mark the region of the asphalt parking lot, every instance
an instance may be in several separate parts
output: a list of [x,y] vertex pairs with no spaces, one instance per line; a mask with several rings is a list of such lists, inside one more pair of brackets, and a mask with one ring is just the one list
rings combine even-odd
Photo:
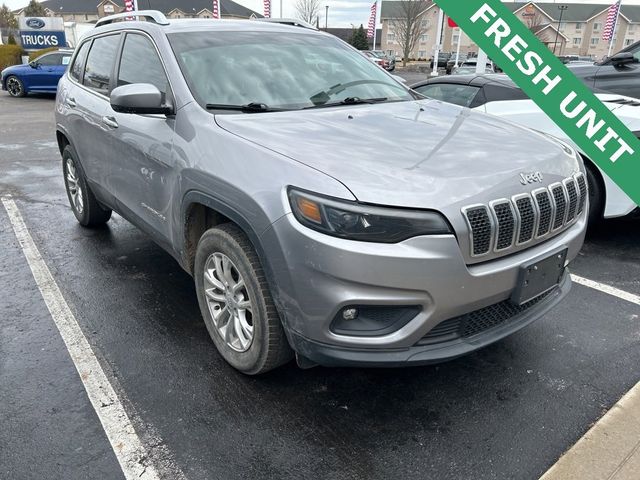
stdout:
[[[437,366],[402,369],[298,369],[293,363],[258,378],[245,377],[231,368],[217,355],[201,319],[191,278],[147,236],[116,215],[102,230],[81,229],[70,211],[64,191],[53,120],[53,97],[39,96],[15,99],[0,91],[0,196],[13,199],[35,244],[119,398],[149,456],[139,460],[143,468],[153,466],[163,478],[216,479],[264,478],[269,479],[426,479],[537,479],[640,378],[640,305],[576,283],[567,299],[546,317],[505,340],[469,356]],[[123,479],[120,466],[29,268],[6,209],[0,210],[0,479]],[[607,222],[589,238],[571,272],[640,296],[640,221],[628,218]]]

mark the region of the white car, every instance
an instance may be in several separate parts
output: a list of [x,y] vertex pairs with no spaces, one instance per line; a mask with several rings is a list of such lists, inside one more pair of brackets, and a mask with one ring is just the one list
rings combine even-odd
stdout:
[[[470,74],[435,78],[412,86],[414,90],[430,98],[478,110],[504,118],[544,133],[552,135],[571,145],[582,154],[587,168],[590,196],[590,223],[594,223],[603,218],[625,217],[639,206],[631,199],[575,145],[557,125],[518,87],[505,75],[482,75]],[[631,130],[640,138],[640,100],[615,94],[596,93],[597,97]]]

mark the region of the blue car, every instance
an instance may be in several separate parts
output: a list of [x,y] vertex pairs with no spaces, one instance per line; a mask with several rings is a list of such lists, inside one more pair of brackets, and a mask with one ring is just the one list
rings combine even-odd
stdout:
[[11,66],[3,70],[0,75],[2,89],[8,91],[11,96],[18,97],[22,97],[31,92],[45,92],[56,93],[58,82],[65,72],[73,52],[66,50],[61,50],[54,52],[45,54],[37,58],[28,64]]

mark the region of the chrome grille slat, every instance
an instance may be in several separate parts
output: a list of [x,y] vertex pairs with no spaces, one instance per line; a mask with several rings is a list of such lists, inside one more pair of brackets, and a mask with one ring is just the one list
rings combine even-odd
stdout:
[[504,198],[492,201],[487,205],[479,204],[463,207],[462,212],[469,230],[471,257],[482,257],[492,252],[503,253],[512,248],[552,235],[575,221],[584,212],[588,195],[588,187],[584,173],[579,173],[573,176],[552,184],[545,188],[540,188],[528,193],[517,195],[509,199]]
[[566,194],[564,188],[561,183],[557,183],[550,186],[549,188],[551,192],[553,200],[555,204],[555,215],[554,220],[552,226],[552,230],[557,230],[564,225],[566,216],[567,208]]
[[494,216],[495,223],[497,231],[496,230],[494,250],[497,251],[502,251],[512,246],[514,241],[516,230],[516,219],[512,204],[508,199],[502,199],[491,202],[490,207],[491,211]]
[[575,218],[577,210],[578,205],[579,197],[575,182],[572,177],[564,180],[563,183],[566,192],[568,196],[567,219],[566,221],[569,222]]
[[521,245],[530,241],[533,239],[534,234],[539,217],[535,209],[531,196],[528,194],[524,194],[513,197],[513,199],[519,219],[519,229],[517,237],[516,245]]
[[577,214],[580,215],[583,211],[586,203],[587,195],[588,197],[587,183],[584,174],[580,173],[575,176],[578,187],[580,195]]

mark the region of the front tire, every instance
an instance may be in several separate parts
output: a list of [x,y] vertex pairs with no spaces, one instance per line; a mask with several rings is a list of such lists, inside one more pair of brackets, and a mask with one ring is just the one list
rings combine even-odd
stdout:
[[112,212],[110,209],[106,209],[100,205],[87,183],[86,178],[75,152],[71,146],[67,145],[63,152],[63,172],[66,191],[73,213],[80,224],[85,227],[93,227],[105,224],[111,218]]
[[6,87],[9,94],[14,97],[24,97],[27,93],[23,83],[17,76],[13,75],[7,78],[6,83]]
[[265,275],[257,255],[246,235],[236,225],[228,223],[211,229],[205,232],[198,243],[194,268],[194,275],[198,300],[202,315],[209,333],[218,351],[231,366],[248,375],[262,374],[283,364],[292,359],[292,352],[287,341],[281,322],[269,291]]

